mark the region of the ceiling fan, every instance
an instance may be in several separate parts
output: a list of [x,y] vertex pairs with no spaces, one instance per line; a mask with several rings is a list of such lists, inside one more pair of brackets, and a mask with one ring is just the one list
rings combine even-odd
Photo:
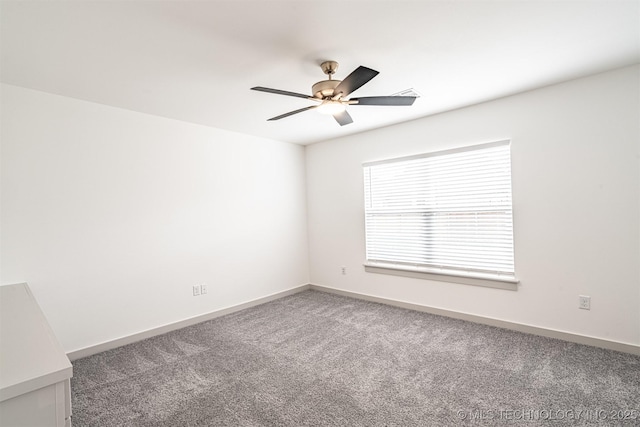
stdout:
[[328,76],[328,80],[319,81],[312,86],[312,96],[298,93],[263,87],[259,86],[250,88],[253,90],[308,99],[319,103],[318,104],[296,110],[268,119],[268,121],[274,121],[306,111],[315,109],[324,114],[331,114],[341,127],[354,122],[345,108],[350,105],[391,106],[411,106],[417,97],[411,96],[383,96],[352,98],[348,99],[348,95],[361,87],[375,77],[379,72],[363,66],[357,68],[343,80],[333,80],[332,76],[338,68],[338,63],[334,61],[326,61],[321,64],[322,71]]

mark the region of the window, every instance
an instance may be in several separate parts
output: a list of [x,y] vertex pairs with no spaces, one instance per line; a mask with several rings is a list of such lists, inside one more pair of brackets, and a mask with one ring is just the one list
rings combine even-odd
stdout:
[[405,272],[445,275],[463,278],[479,279],[482,283],[470,283],[492,286],[489,282],[512,283],[496,286],[514,290],[516,281],[514,270],[510,156],[509,140],[470,147],[364,164],[366,249],[368,271],[388,273]]

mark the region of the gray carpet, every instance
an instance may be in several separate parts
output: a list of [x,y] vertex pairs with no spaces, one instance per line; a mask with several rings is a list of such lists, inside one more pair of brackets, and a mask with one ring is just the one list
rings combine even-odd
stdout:
[[542,424],[565,425],[640,425],[640,357],[505,330],[315,291],[304,292],[150,339],[75,361],[72,383],[73,426],[91,426],[421,426]]

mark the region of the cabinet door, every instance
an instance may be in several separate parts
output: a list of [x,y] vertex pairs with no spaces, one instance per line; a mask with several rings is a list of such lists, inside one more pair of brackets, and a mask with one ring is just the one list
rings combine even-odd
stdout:
[[58,383],[29,392],[4,401],[0,403],[0,425],[4,426],[21,427],[46,426],[57,427],[61,427],[65,425],[64,408],[64,383]]

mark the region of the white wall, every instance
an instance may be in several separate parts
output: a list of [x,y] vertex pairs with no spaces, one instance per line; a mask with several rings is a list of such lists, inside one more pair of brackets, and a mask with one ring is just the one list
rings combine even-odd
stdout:
[[[306,147],[311,283],[387,298],[632,344],[640,345],[640,212],[639,208],[640,184],[639,149],[640,145],[639,67],[634,66],[374,131],[315,144]],[[516,274],[521,281],[518,292],[369,273],[364,272],[362,264],[365,259],[362,169],[363,162],[440,150],[504,139],[512,140],[512,161]],[[592,296],[592,310],[586,311],[577,308],[579,294]],[[341,265],[347,266],[347,276],[340,273]]]
[[[308,283],[304,147],[266,140],[2,84],[1,243],[1,285],[27,281],[66,351],[80,349]],[[208,283],[209,295],[192,297],[192,284]]]
[[[640,345],[640,144],[639,67],[630,67],[375,131],[315,144],[306,148],[307,213],[305,209],[305,148],[6,85],[1,85],[1,230],[0,284],[28,282],[67,352],[129,335],[307,283],[313,283],[356,292],[627,343]],[[364,273],[364,225],[361,163],[370,161],[502,139],[512,139],[516,272],[522,283],[517,292],[368,273]],[[208,282],[209,295],[191,297],[191,284]],[[592,296],[592,311],[577,310],[578,294]],[[340,266],[347,265],[347,276],[340,275]]]

